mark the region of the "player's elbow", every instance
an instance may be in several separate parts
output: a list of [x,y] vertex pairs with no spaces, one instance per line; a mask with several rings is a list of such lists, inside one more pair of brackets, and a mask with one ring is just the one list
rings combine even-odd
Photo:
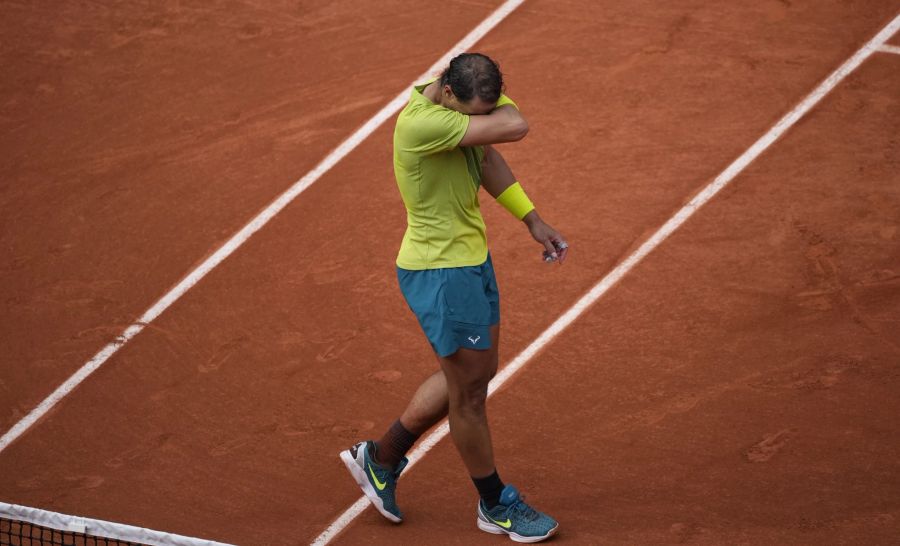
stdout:
[[529,126],[526,120],[520,118],[519,120],[512,124],[510,128],[509,139],[512,142],[519,141],[523,139],[527,134],[529,130]]

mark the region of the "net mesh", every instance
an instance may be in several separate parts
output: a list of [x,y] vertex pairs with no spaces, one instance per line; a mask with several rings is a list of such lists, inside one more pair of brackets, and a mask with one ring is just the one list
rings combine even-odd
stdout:
[[0,546],[146,546],[140,543],[89,535],[91,534],[54,528],[8,518],[0,515]]
[[5,503],[0,500],[0,546],[132,546],[233,546],[225,543],[120,523],[54,512],[26,506]]

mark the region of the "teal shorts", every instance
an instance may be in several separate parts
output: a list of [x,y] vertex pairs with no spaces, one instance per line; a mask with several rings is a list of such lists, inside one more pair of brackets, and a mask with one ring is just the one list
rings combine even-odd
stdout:
[[397,269],[400,288],[410,308],[417,318],[434,351],[441,357],[452,355],[460,348],[483,350],[491,349],[492,343],[489,327],[500,322],[498,288],[490,255],[482,265],[465,267],[417,270]]

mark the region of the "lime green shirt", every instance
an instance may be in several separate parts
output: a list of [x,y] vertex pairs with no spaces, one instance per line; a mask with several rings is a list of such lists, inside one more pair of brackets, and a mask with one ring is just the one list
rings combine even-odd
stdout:
[[469,116],[433,103],[421,93],[428,83],[412,88],[409,102],[400,113],[395,127],[393,160],[396,180],[407,211],[407,227],[397,259],[397,266],[404,269],[417,270],[479,265],[487,259],[486,228],[479,208],[478,191],[481,181],[481,162],[485,153],[482,146],[464,147],[457,146],[468,128]]

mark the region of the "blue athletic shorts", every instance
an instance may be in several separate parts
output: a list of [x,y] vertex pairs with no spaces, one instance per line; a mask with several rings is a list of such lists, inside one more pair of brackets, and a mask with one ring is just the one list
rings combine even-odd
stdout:
[[487,260],[479,266],[418,270],[397,269],[400,288],[410,308],[416,316],[426,336],[437,354],[442,357],[450,356],[461,347],[487,351],[492,345],[489,327],[500,322],[499,293],[490,255]]

